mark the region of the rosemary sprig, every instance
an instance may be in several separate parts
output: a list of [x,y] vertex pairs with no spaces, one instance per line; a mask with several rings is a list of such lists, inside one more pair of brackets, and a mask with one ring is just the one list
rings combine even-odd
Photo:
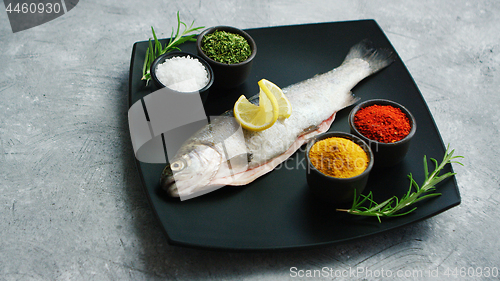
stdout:
[[[164,48],[157,38],[153,27],[151,27],[152,32],[154,39],[154,44],[150,37],[149,41],[149,45],[145,56],[143,68],[143,75],[142,80],[146,80],[146,84],[151,79],[150,70],[151,65],[154,60],[161,55],[173,50],[180,50],[179,45],[188,41],[196,41],[195,37],[194,39],[195,34],[191,35],[186,35],[199,30],[205,27],[204,26],[198,27],[193,27],[194,20],[189,27],[185,23],[180,20],[179,12],[177,12],[177,30],[174,37],[174,30],[172,27],[172,33],[169,41]],[[185,29],[180,33],[181,24]]]
[[[453,156],[454,150],[449,151],[449,146],[448,146],[442,161],[440,164],[433,158],[429,159],[435,164],[435,170],[430,174],[429,174],[426,156],[424,156],[424,165],[425,181],[420,187],[413,178],[411,172],[408,176],[410,182],[410,186],[408,191],[400,200],[396,195],[379,204],[374,201],[372,191],[367,195],[361,194],[358,198],[354,198],[351,209],[337,209],[337,211],[342,211],[353,215],[366,216],[375,216],[381,223],[381,217],[393,217],[405,215],[414,211],[417,207],[407,210],[403,210],[408,207],[422,200],[441,195],[441,193],[433,192],[436,190],[435,185],[457,173],[448,172],[440,176],[439,174],[446,164],[456,163],[462,165],[462,163],[453,160],[459,158],[463,158],[463,156]],[[363,206],[368,203],[368,207]]]

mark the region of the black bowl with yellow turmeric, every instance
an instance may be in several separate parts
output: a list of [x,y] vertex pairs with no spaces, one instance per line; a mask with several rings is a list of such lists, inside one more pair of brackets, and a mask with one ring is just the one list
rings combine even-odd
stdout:
[[373,155],[369,146],[359,138],[351,134],[342,132],[328,132],[319,135],[310,140],[306,149],[307,173],[307,182],[312,193],[322,200],[337,204],[349,203],[365,189],[369,174],[373,166]]

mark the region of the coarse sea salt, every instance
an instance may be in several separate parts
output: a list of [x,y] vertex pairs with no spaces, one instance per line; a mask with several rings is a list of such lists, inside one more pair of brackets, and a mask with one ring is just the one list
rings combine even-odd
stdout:
[[156,75],[159,81],[168,88],[181,92],[193,92],[201,89],[209,83],[209,76],[206,69],[198,59],[187,56],[183,57],[179,56],[166,59],[164,63],[158,65],[156,71]]

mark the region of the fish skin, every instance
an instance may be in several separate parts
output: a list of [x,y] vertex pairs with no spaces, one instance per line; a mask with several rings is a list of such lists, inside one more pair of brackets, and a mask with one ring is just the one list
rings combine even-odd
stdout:
[[[292,105],[292,115],[286,119],[278,119],[275,124],[266,130],[255,132],[242,129],[230,111],[215,119],[184,142],[171,163],[166,166],[160,177],[160,186],[172,197],[181,197],[200,192],[210,187],[218,187],[226,185],[244,185],[271,171],[295,152],[312,137],[329,129],[338,111],[352,104],[357,100],[352,96],[351,90],[358,82],[391,64],[394,56],[390,51],[373,48],[368,40],[364,40],[351,48],[344,61],[339,67],[282,89]],[[236,155],[226,156],[228,150],[243,152]],[[237,130],[242,130],[240,138],[235,137]],[[255,96],[248,100],[256,101]]]

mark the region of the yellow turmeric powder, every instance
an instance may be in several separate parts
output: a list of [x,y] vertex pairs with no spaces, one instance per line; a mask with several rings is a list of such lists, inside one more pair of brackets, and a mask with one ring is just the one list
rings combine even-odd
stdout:
[[368,167],[368,157],[366,153],[359,145],[348,139],[340,137],[330,137],[316,142],[311,148],[309,152],[309,158],[314,167],[324,174],[334,177],[341,178],[348,178],[356,176],[362,173]]

